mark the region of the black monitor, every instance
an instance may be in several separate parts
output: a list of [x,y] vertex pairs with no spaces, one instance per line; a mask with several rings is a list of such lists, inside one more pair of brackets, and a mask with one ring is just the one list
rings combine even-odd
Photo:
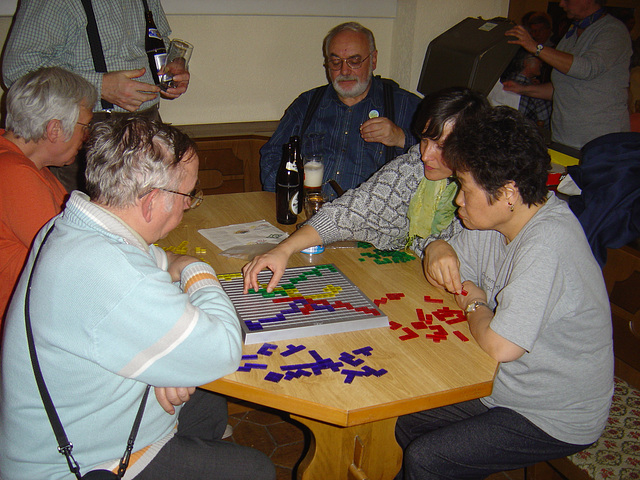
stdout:
[[487,95],[491,90],[520,47],[507,43],[506,31],[516,25],[506,18],[498,17],[489,20],[468,17],[430,42],[426,54],[417,90],[425,96],[443,88],[458,86],[467,87]]

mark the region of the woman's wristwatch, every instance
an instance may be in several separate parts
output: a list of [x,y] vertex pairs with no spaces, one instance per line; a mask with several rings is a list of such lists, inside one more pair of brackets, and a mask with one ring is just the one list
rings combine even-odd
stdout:
[[475,300],[469,304],[465,309],[465,314],[468,314],[467,315],[472,312],[476,311],[477,307],[482,306],[483,306],[491,310],[491,307],[485,302],[479,300]]
[[542,44],[538,44],[536,48],[536,50],[534,54],[535,57],[538,57],[543,49],[544,49],[544,45]]

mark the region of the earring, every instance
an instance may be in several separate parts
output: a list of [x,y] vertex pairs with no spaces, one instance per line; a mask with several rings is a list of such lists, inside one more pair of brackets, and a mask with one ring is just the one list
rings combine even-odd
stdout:
[[510,202],[508,202],[510,212],[513,212],[514,210],[514,205]]

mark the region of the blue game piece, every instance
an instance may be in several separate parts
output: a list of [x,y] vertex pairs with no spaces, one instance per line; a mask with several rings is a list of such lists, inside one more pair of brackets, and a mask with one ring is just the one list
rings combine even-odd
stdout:
[[242,360],[247,360],[258,359],[258,355],[256,354],[251,354],[249,355],[242,355]]
[[340,358],[343,362],[347,363],[352,366],[356,367],[364,363],[364,359],[357,359],[354,357],[348,354],[347,355],[343,355],[341,354]]
[[244,366],[250,368],[261,369],[265,369],[267,368],[267,364],[248,363],[245,363]]
[[302,345],[294,346],[296,345],[290,344],[286,347],[289,348],[285,351],[281,352],[281,356],[285,356],[285,357],[306,349],[306,346]]
[[258,354],[266,356],[271,356],[273,352],[270,350],[274,350],[277,349],[277,345],[266,343],[262,345],[258,351]]
[[309,354],[317,361],[321,361],[323,360],[322,356],[321,356],[316,352],[318,351],[313,350],[309,350]]
[[371,346],[367,346],[359,349],[353,350],[352,353],[357,355],[358,354],[362,354],[366,356],[371,356],[371,352],[373,348]]
[[284,375],[276,372],[269,372],[264,378],[265,380],[277,383],[282,379]]
[[343,369],[340,373],[346,376],[345,377],[344,383],[352,383],[354,378],[357,376],[364,376],[364,373],[361,371],[357,371],[353,370]]

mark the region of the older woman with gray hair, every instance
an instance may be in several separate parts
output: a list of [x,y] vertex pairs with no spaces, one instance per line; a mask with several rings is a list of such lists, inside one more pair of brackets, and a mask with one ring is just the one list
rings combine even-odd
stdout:
[[63,166],[74,162],[77,153],[86,138],[92,116],[91,109],[97,98],[95,88],[80,76],[57,67],[39,69],[24,76],[11,87],[6,96],[7,114],[5,131],[0,130],[0,275],[3,280],[0,284],[0,312],[2,318],[17,279],[21,271],[32,241],[39,229],[51,218],[61,211],[67,194],[65,189],[49,170],[49,166]]

